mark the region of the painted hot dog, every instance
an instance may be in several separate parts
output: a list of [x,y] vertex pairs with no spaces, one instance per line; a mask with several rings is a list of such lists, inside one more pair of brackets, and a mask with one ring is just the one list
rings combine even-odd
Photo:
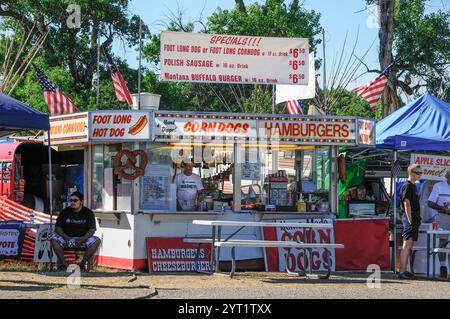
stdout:
[[132,135],[136,135],[147,125],[148,121],[148,120],[145,114],[138,119],[138,121],[129,129],[128,133]]

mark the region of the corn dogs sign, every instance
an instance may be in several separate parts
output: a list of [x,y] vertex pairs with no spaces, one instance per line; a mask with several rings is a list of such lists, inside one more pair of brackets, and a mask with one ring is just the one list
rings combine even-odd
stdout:
[[216,139],[274,142],[281,144],[290,144],[295,143],[309,145],[321,144],[326,145],[336,145],[373,144],[373,139],[367,139],[361,140],[361,134],[366,134],[358,124],[360,120],[355,118],[338,118],[328,117],[318,118],[300,117],[240,115],[216,114],[178,114],[167,112],[157,112],[155,116],[155,141],[198,140],[218,140]]
[[[51,144],[58,144],[79,143],[88,141],[88,115],[87,111],[82,113],[70,114],[66,115],[56,116],[50,118],[50,128]],[[45,138],[44,142],[48,143],[47,135],[45,133]]]
[[150,139],[150,112],[144,111],[97,111],[90,114],[90,129],[89,136],[91,141],[106,140],[146,140]]

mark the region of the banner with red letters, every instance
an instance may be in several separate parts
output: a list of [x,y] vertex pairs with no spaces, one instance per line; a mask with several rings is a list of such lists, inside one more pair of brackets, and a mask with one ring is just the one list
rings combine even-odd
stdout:
[[167,31],[161,33],[161,77],[163,81],[190,82],[221,83],[264,84],[278,84],[307,85],[309,77],[309,40],[305,38],[292,38],[224,35],[198,34],[183,32],[173,32]]
[[[265,240],[272,240],[277,241],[281,240],[313,243],[330,244],[334,244],[334,229],[315,229],[311,232],[308,230],[304,231],[304,229],[288,227],[264,227],[263,234]],[[311,265],[313,271],[326,271],[330,262],[331,264],[331,269],[335,271],[335,254],[334,249],[330,249],[330,260],[324,249],[313,249],[310,253],[302,249],[291,249],[289,253],[289,269],[292,271],[308,270]],[[265,248],[266,267],[266,271],[273,272],[286,271],[286,259],[287,249],[269,248]],[[289,222],[310,223],[318,223],[333,224],[332,219],[301,219],[299,220],[289,220]]]
[[187,272],[191,272],[200,271],[207,272],[211,271],[210,267],[211,245],[209,244],[202,244],[198,252],[198,244],[183,243],[183,238],[148,237],[146,240],[148,256],[148,268],[150,273]]

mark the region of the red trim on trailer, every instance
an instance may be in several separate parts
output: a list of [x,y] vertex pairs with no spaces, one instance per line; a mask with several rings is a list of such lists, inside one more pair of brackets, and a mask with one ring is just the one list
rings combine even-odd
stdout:
[[133,259],[121,258],[105,256],[94,256],[94,263],[100,266],[115,268],[131,270],[147,270],[147,259]]

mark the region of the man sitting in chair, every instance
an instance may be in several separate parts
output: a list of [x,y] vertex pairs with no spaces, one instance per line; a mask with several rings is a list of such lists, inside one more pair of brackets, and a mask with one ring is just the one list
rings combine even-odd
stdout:
[[101,241],[98,237],[93,236],[96,230],[95,217],[94,213],[89,209],[83,205],[83,194],[77,191],[70,195],[71,206],[66,208],[61,211],[57,219],[55,227],[55,234],[52,236],[51,241],[52,247],[58,258],[59,266],[59,270],[66,270],[68,265],[64,257],[64,249],[87,249],[80,264],[81,270],[86,270],[86,263],[95,253],[100,245]]

